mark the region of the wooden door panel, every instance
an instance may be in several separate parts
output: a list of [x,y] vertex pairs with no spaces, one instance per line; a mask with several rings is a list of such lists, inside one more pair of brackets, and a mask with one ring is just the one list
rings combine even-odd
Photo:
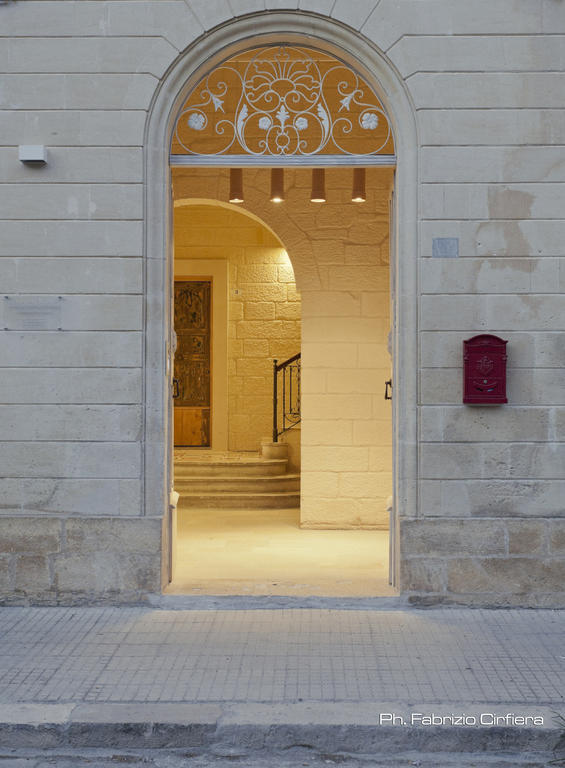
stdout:
[[182,446],[204,447],[210,444],[209,435],[210,414],[209,409],[194,408],[175,407],[174,412],[174,423],[175,445]]
[[[175,377],[179,382],[179,394],[176,400],[176,407],[210,407],[210,370],[208,360],[191,359],[187,356],[178,357],[178,350],[175,356]],[[177,351],[179,346],[185,346],[191,342],[179,334],[177,338]]]
[[182,446],[205,447],[210,445],[211,395],[211,280],[180,280],[175,282],[174,321],[177,338],[177,349],[175,355],[175,377],[178,381],[178,395],[175,399],[174,417],[175,445]]

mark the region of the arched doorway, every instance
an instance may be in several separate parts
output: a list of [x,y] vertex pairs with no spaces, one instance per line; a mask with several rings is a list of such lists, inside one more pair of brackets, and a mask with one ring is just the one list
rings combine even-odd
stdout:
[[[402,333],[399,333],[398,314],[399,316],[398,303],[394,307],[393,318],[392,347],[395,353],[395,358],[397,365],[403,360],[410,363],[396,391],[397,398],[405,401],[406,408],[397,399],[393,428],[396,437],[395,462],[396,469],[394,487],[397,504],[401,503],[403,514],[413,514],[415,507],[414,503],[415,495],[415,421],[411,418],[415,409],[415,365],[413,364],[415,351],[415,303],[411,306],[404,305],[402,313],[403,318]],[[269,33],[270,41],[263,36],[259,39],[247,40],[245,48],[249,50],[250,45],[275,41],[279,43],[284,42],[288,45],[301,43],[301,20],[297,17],[295,28],[288,32],[289,17],[285,15],[284,20],[286,31],[273,31]],[[338,51],[343,58],[352,61],[370,77],[370,68],[362,67],[351,54],[344,52],[363,48],[363,42],[351,35],[346,49],[339,48],[334,44],[329,45],[323,39],[324,25],[320,26],[320,39],[315,42],[319,45],[319,50],[324,50],[331,57]],[[414,273],[398,262],[397,254],[395,252],[394,286],[396,295],[408,296],[412,293],[415,298],[415,284]],[[403,219],[408,225],[405,230],[398,226],[400,219],[396,218],[396,226],[395,241],[397,249],[410,243],[415,244],[415,232],[411,226],[415,219],[415,212],[408,204],[400,208],[404,213]],[[186,100],[186,94],[194,91],[194,86],[202,78],[195,66],[195,74],[180,92],[179,96],[176,100],[169,98],[169,105],[176,101],[175,116],[179,114],[179,109]],[[383,63],[377,53],[371,50],[369,55],[364,61],[372,61],[375,71],[380,74],[384,74],[390,85],[394,82],[393,74]],[[300,269],[296,268],[298,283],[302,277],[311,278],[313,272],[319,268],[317,264],[305,260]],[[166,226],[160,226],[161,238],[157,238],[154,233],[149,239],[158,249],[163,247],[167,248],[167,240],[170,234]],[[400,177],[405,176],[408,180],[415,169],[410,162],[414,147],[407,146],[408,151],[406,155],[408,162],[403,166],[399,164]],[[224,49],[216,55],[216,60],[225,60],[226,54],[237,47],[237,33],[235,28],[242,23],[237,22],[232,30],[232,38],[231,45]],[[149,485],[151,475],[156,476],[164,482],[167,489],[168,483],[163,474],[157,474],[152,466],[146,475],[147,481],[147,492],[155,494],[154,487]],[[395,116],[397,120],[402,112],[407,113],[408,106],[402,94],[394,93],[397,102],[398,112]],[[413,125],[409,125],[404,132],[404,145],[409,144],[409,140],[412,136]],[[161,398],[161,414],[166,412],[166,388],[159,393]],[[282,19],[269,15],[270,22],[274,22],[273,28],[282,23]],[[357,453],[366,455],[365,446],[343,446],[344,448],[363,448]],[[278,165],[287,167],[294,164],[288,162],[289,157],[285,157]],[[166,121],[172,127],[172,113],[169,112],[168,121],[163,114],[161,124]],[[202,121],[193,117],[193,127],[198,130]],[[349,36],[342,28],[338,37],[342,41]],[[156,172],[159,165],[154,156],[150,163]],[[370,468],[361,463],[360,474],[368,472]],[[335,451],[343,457],[336,461],[340,462],[348,451]],[[167,173],[161,164],[162,179],[166,179]],[[178,70],[175,74],[178,83],[182,74]],[[406,199],[414,203],[413,195],[407,194]],[[382,393],[374,391],[374,398],[382,397]],[[306,165],[302,158],[302,162],[295,162],[294,166]],[[268,165],[277,165],[270,156]],[[332,24],[328,23],[326,33],[329,37],[330,28]],[[327,159],[318,166],[325,165],[330,168]],[[401,440],[398,439],[399,427],[402,427]],[[349,340],[347,336],[342,342],[346,347]],[[317,165],[310,157],[308,165]],[[225,164],[229,166],[238,165],[232,161]],[[164,446],[163,459],[168,454]],[[266,121],[263,121],[262,131],[266,128]],[[167,444],[171,445],[170,432]],[[370,127],[371,121],[367,119],[366,124]],[[348,393],[341,393],[347,395],[356,393],[355,391]],[[167,277],[170,281],[170,266]],[[166,489],[161,497],[166,498]],[[411,394],[408,401],[406,397],[407,393]],[[363,318],[357,325],[361,327]],[[346,100],[347,93],[341,97]],[[362,165],[371,165],[365,161]],[[170,350],[166,359],[170,359]],[[330,452],[334,446],[329,445]],[[411,182],[415,184],[415,176]],[[335,470],[330,466],[330,472]],[[151,202],[156,205],[157,200]],[[413,248],[411,254],[416,253]],[[156,132],[157,121],[154,127]],[[170,412],[168,421],[170,425]],[[212,65],[214,60],[209,60]],[[154,135],[154,131],[149,132]],[[361,343],[358,339],[356,343]]]

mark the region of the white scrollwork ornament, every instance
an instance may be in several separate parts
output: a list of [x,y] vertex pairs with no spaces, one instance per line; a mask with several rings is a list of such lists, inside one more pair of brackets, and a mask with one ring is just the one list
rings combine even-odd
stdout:
[[271,46],[255,50],[250,58],[234,57],[215,69],[202,81],[187,100],[177,121],[173,143],[184,153],[206,155],[236,154],[289,156],[294,155],[308,156],[326,152],[365,156],[377,154],[387,147],[391,152],[391,131],[388,119],[377,97],[357,73],[338,60],[311,50],[290,46]]

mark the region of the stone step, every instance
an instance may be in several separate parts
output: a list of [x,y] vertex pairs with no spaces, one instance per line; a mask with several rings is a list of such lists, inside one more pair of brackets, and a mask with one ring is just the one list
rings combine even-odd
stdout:
[[300,508],[300,491],[266,492],[258,493],[244,492],[240,493],[227,491],[204,493],[184,492],[180,490],[179,506],[203,507],[208,508],[269,509]]
[[300,474],[241,476],[185,476],[178,477],[175,471],[174,489],[180,493],[186,492],[191,493],[229,492],[244,493],[277,493],[289,491],[299,492],[300,486]]
[[251,477],[271,475],[284,475],[287,467],[287,459],[263,459],[259,457],[241,459],[233,459],[219,458],[213,461],[201,458],[174,460],[175,479],[188,477],[217,476],[224,477],[228,476],[237,478],[243,476]]

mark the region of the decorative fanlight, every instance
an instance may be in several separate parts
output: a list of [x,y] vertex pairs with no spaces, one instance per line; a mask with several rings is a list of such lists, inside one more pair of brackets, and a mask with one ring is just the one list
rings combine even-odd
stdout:
[[236,55],[214,69],[199,82],[181,108],[173,136],[171,162],[179,165],[221,155],[238,156],[242,165],[252,159],[280,160],[282,164],[290,158],[324,156],[343,155],[368,158],[367,164],[394,165],[394,145],[390,123],[381,103],[366,81],[350,67],[329,54],[293,45],[278,45],[252,49]]

